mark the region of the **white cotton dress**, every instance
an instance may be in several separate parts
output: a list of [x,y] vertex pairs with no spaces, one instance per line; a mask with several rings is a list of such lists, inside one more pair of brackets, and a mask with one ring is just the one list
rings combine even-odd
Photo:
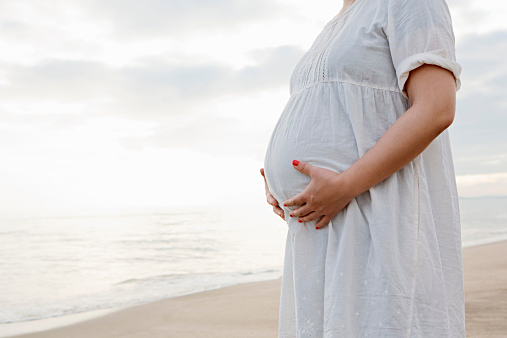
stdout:
[[[463,270],[458,198],[448,133],[446,129],[420,155],[399,171],[355,198],[321,230],[315,230],[315,221],[299,224],[297,218],[289,218],[289,208],[283,207],[288,225],[279,318],[279,337],[465,337]],[[268,187],[279,204],[303,191],[311,179],[293,168],[291,160],[300,160],[338,172],[344,171],[368,151],[385,132],[410,106],[404,86],[410,71],[424,64],[437,65],[452,72],[459,90],[461,66],[455,61],[454,35],[449,10],[444,0],[357,0],[344,12],[327,23],[309,50],[294,68],[290,83],[290,97],[273,132],[265,158],[265,171]]]

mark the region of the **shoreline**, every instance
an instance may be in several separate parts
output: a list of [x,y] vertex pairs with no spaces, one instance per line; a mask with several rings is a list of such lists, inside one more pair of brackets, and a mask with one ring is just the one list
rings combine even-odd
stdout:
[[[51,337],[116,337],[139,336],[162,337],[225,337],[275,337],[278,324],[278,309],[281,278],[273,280],[244,283],[126,307],[92,311],[51,318],[5,324],[0,324],[0,337],[38,338]],[[486,333],[488,337],[507,335],[507,294],[505,287],[507,283],[507,240],[501,239],[496,241],[474,244],[463,247],[463,257],[465,269],[465,288],[467,337],[479,337]]]
[[274,283],[277,285],[281,283],[281,277],[265,280],[245,282],[216,288],[212,288],[158,300],[120,307],[101,309],[75,313],[59,316],[8,323],[0,323],[0,338],[23,337],[26,335],[32,336],[32,335],[65,327],[99,318],[122,311],[140,307],[148,306],[152,304],[174,300],[179,300],[187,297],[191,297],[212,292],[228,291],[228,289],[238,287],[247,286],[247,288],[254,287],[258,284],[269,284]]
[[507,242],[507,237],[501,237],[501,238],[493,240],[482,240],[469,244],[462,246],[462,248],[463,250],[468,248],[480,246],[497,243],[502,242]]

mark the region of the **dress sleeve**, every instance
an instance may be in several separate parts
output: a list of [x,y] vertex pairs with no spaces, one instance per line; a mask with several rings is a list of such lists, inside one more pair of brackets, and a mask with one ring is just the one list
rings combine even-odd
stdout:
[[387,27],[386,32],[392,59],[396,72],[399,87],[403,95],[408,98],[405,88],[405,84],[409,76],[410,71],[415,69],[424,64],[430,64],[439,66],[452,72],[456,81],[456,92],[461,87],[460,75],[462,67],[455,61],[455,41],[450,13],[445,0],[387,0],[388,4],[387,15]]

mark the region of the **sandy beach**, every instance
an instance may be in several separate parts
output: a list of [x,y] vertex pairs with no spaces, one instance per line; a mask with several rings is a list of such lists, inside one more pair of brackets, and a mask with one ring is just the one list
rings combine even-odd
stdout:
[[[120,310],[74,324],[34,333],[14,336],[27,338],[110,337],[240,337],[277,337],[278,308],[280,287],[280,280],[271,281],[245,284],[144,304]],[[493,243],[464,248],[463,253],[465,268],[465,284],[467,337],[507,337],[507,241]]]

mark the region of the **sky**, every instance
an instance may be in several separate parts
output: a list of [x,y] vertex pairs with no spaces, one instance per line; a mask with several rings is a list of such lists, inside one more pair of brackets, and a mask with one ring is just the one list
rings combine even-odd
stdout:
[[[289,78],[294,66],[326,23],[341,10],[341,1],[263,0],[44,0],[2,0],[0,4],[0,181],[0,212],[24,213],[33,210],[68,208],[135,207],[213,204],[265,204],[263,181],[259,174],[270,135],[289,97]],[[450,131],[459,195],[463,197],[507,195],[507,96],[504,89],[507,85],[507,3],[503,1],[448,0],[454,26],[457,60],[463,67],[461,88],[458,92],[456,117]]]

